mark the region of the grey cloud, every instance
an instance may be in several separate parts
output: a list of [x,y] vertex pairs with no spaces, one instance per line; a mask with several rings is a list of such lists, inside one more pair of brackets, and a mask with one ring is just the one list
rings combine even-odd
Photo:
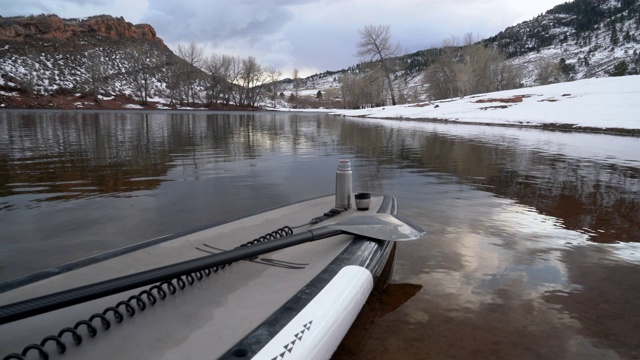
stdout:
[[55,1],[37,0],[0,0],[0,14],[3,16],[20,16],[37,15],[42,13],[51,14],[49,13],[61,15],[59,10],[67,6],[81,7],[107,6],[113,2],[110,0],[60,0]]
[[52,13],[53,7],[49,6],[42,1],[38,0],[27,0],[23,1],[7,0],[0,0],[0,11],[2,16],[20,16],[35,15],[43,13]]
[[240,39],[254,43],[268,36],[278,32],[293,16],[292,12],[285,6],[292,1],[281,2],[263,1],[258,2],[250,1],[219,0],[214,2],[204,2],[197,0],[183,0],[179,2],[169,1],[151,0],[149,5],[150,9],[142,21],[152,24],[156,29],[159,35],[169,42],[205,41],[213,44]]

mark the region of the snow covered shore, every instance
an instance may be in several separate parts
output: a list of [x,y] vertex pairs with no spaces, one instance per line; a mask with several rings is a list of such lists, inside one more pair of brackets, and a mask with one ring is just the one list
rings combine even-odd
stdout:
[[441,120],[482,124],[530,126],[561,125],[566,128],[621,129],[640,130],[640,75],[634,76],[598,78],[497,92],[423,103],[354,110],[339,110],[331,113],[340,115],[388,119]]

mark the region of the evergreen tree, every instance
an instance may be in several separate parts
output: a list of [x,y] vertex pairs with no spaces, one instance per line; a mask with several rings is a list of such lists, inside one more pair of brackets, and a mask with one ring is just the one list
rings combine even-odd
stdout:
[[617,46],[618,44],[618,37],[617,26],[614,22],[612,25],[611,36],[611,43],[613,46]]
[[627,75],[627,73],[629,66],[627,62],[623,60],[622,60],[615,65],[613,71],[608,75],[613,76],[622,76]]

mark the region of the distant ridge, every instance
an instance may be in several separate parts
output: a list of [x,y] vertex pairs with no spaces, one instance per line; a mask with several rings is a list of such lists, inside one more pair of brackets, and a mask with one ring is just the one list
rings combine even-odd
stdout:
[[[142,74],[147,87],[146,95],[153,101],[166,103],[170,106],[195,105],[196,101],[189,101],[190,89],[185,99],[184,81],[186,77],[197,91],[197,96],[203,104],[206,100],[207,86],[211,86],[211,77],[200,68],[195,68],[172,52],[149,24],[131,24],[121,17],[102,15],[79,19],[63,19],[56,15],[40,15],[36,16],[0,17],[0,107],[77,107],[70,97],[64,104],[44,101],[41,96],[91,96],[99,107],[101,99],[118,96],[132,103],[140,102],[143,97],[139,81]],[[524,75],[523,86],[542,84],[537,74],[541,68],[552,66],[562,73],[552,81],[561,81],[610,76],[640,74],[640,0],[575,0],[557,6],[532,19],[507,28],[481,42],[485,46],[498,48],[507,55],[509,63],[518,66]],[[395,87],[406,102],[424,101],[429,97],[428,88],[423,81],[422,74],[441,55],[442,49],[434,48],[419,51],[396,58],[397,71],[394,75]],[[301,80],[301,87],[294,91],[308,97],[307,103],[313,105],[319,91],[334,103],[340,102],[340,77],[346,73],[361,75],[368,73],[367,64],[356,64],[346,69],[318,73]],[[281,94],[288,97],[294,90],[291,78],[277,82]],[[16,102],[6,94],[13,91],[31,96],[32,100]],[[287,100],[281,100],[282,105],[287,107]]]
[[82,45],[78,40],[84,38],[98,39],[104,37],[114,40],[131,39],[144,39],[157,42],[162,46],[164,41],[156,36],[156,31],[151,25],[145,24],[135,25],[126,21],[121,17],[114,17],[107,15],[101,15],[80,19],[63,19],[55,15],[42,15],[40,16],[0,17],[0,41],[11,41],[35,44],[44,40],[67,41],[75,41]]
[[[540,84],[535,77],[541,66],[557,65],[565,80],[574,80],[615,75],[631,75],[640,73],[640,0],[574,0],[559,5],[532,19],[507,28],[495,35],[481,41],[482,45],[499,48],[506,54],[511,64],[518,65],[524,74],[523,85],[528,86]],[[442,49],[432,48],[418,51],[397,58],[397,63],[402,65],[396,74],[396,87],[405,87],[405,91],[410,97],[426,99],[427,94],[422,81],[422,74],[440,55]],[[347,72],[360,73],[364,64],[357,64],[341,71],[326,72],[309,76],[305,82],[305,88],[311,93],[320,89],[339,86],[335,79]],[[289,83],[284,89],[291,91],[293,86]],[[450,34],[460,37],[464,34]]]
[[[640,73],[640,0],[575,0],[557,6],[533,19],[508,28],[486,40],[487,44],[500,48],[515,62],[532,69],[540,59],[551,61],[564,66],[565,75],[571,80],[616,75],[630,75]],[[615,67],[623,64],[625,69],[622,73]]]
[[[190,66],[168,48],[152,26],[147,24],[133,24],[120,17],[102,15],[79,19],[63,19],[56,15],[38,15],[0,18],[0,89],[5,89],[5,94],[0,93],[0,104],[10,107],[101,108],[110,103],[102,101],[118,96],[123,104],[137,103],[144,93],[151,99],[165,99],[171,91],[172,74]],[[31,100],[8,97],[6,91],[16,91],[30,95]],[[80,101],[76,98],[80,96],[91,98]],[[44,95],[57,97],[43,100]],[[203,73],[198,68],[195,73]]]

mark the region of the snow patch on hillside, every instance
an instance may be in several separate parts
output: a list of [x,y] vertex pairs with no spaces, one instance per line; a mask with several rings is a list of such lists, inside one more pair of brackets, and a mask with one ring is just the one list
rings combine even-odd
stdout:
[[374,118],[423,119],[436,119],[472,123],[502,124],[524,126],[539,126],[547,124],[568,124],[577,127],[640,129],[640,75],[623,77],[587,79],[578,81],[476,95],[460,99],[452,99],[414,104],[355,110],[339,110],[333,114]]

